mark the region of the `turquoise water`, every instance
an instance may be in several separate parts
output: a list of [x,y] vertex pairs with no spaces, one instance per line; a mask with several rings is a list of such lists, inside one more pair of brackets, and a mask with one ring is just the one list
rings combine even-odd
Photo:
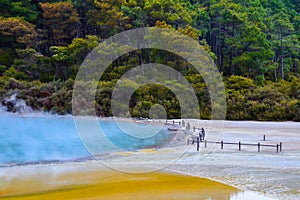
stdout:
[[[89,157],[91,156],[83,144],[77,132],[73,118],[70,116],[53,116],[49,115],[25,116],[15,114],[1,113],[0,116],[0,164],[41,162],[48,161],[58,161],[71,160]],[[169,132],[164,129],[158,134],[152,137],[146,138],[137,138],[126,134],[111,120],[99,120],[99,124],[105,133],[105,135],[114,145],[123,150],[133,150],[163,145],[173,136]],[[97,154],[107,153],[113,151],[113,150],[102,144],[97,145]],[[95,141],[95,137],[90,139]]]

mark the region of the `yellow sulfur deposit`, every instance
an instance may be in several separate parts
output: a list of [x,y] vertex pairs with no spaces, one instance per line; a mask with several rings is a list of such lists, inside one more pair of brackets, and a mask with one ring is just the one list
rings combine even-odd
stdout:
[[[103,199],[107,200],[152,199],[190,199],[230,199],[230,196],[238,192],[238,189],[227,185],[206,179],[196,177],[173,174],[169,174],[157,172],[142,174],[132,174],[110,171],[91,171],[89,172],[67,173],[61,174],[50,184],[40,183],[42,177],[33,178],[26,180],[14,180],[8,188],[4,191],[0,191],[0,199],[22,199],[26,200],[51,199]],[[65,184],[57,186],[61,182]],[[49,177],[43,177],[47,179]],[[10,195],[5,197],[4,195]]]

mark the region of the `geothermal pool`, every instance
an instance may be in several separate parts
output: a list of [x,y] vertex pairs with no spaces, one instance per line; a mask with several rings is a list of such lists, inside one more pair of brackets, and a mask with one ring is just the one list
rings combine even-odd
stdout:
[[[148,138],[142,137],[138,138],[127,134],[112,120],[104,120],[98,119],[99,126],[105,135],[102,137],[106,137],[114,144],[110,145],[101,141],[95,147],[95,149],[86,149],[77,131],[75,123],[72,116],[57,116],[37,114],[23,115],[18,114],[0,113],[0,164],[21,164],[41,162],[52,162],[73,160],[91,157],[90,150],[94,154],[101,154],[123,150],[127,151],[160,146],[167,142],[173,135],[164,128],[161,131],[154,126],[141,124],[130,124],[125,121],[120,123],[128,129],[133,129],[144,134],[144,129],[150,130],[152,129],[158,133]],[[88,139],[95,142],[97,135],[93,135]],[[91,119],[84,119],[88,126]],[[89,130],[87,126],[86,132],[87,136]]]
[[[79,133],[72,116],[58,116],[39,114],[29,114],[25,115],[0,112],[0,195],[12,195],[24,192],[37,193],[36,199],[39,199],[39,190],[49,191],[49,195],[61,195],[59,191],[52,193],[53,189],[59,188],[63,191],[73,185],[83,184],[78,189],[74,190],[74,194],[81,193],[86,188],[85,184],[99,184],[97,187],[101,188],[99,181],[107,181],[108,179],[97,178],[96,174],[109,175],[103,172],[114,166],[123,167],[130,171],[139,169],[135,167],[151,167],[161,172],[185,174],[191,176],[206,178],[233,186],[241,190],[234,189],[225,197],[232,200],[239,199],[300,199],[300,123],[290,122],[262,122],[240,121],[220,121],[223,127],[218,139],[228,142],[241,142],[275,144],[283,141],[283,151],[278,153],[272,148],[262,148],[260,153],[255,147],[243,148],[241,152],[234,146],[225,146],[222,151],[219,145],[210,147],[210,151],[205,152],[202,144],[198,153],[195,144],[188,148],[184,140],[186,135],[182,132],[182,137],[166,130],[166,126],[159,130],[155,124],[151,125],[140,123],[131,125],[125,120],[120,122],[124,129],[133,129],[137,137],[126,134],[110,119],[97,119],[98,126],[106,133],[100,136],[100,140],[95,137],[100,135],[89,135],[91,131],[88,123]],[[191,193],[186,190],[177,189],[180,185],[175,184],[171,192],[181,191],[177,195],[185,195],[189,199],[200,199],[199,191],[211,192],[213,199],[215,193],[213,188],[209,190],[196,186]],[[145,174],[137,175],[128,175],[134,184],[146,184],[143,180],[157,181],[157,177],[149,177]],[[205,128],[208,135],[218,133],[219,125],[210,126],[210,121],[198,120],[199,124]],[[84,139],[96,143],[95,147],[86,148],[86,144],[82,142],[84,135],[88,135]],[[109,184],[114,184],[122,176],[128,176],[118,172]],[[103,162],[108,165],[104,166],[91,155],[91,151],[101,157]],[[152,135],[147,133],[146,129],[158,131],[158,134]],[[170,179],[163,176],[159,178],[163,184]],[[90,118],[84,118],[81,123],[90,122]],[[106,137],[112,144],[102,143]],[[266,141],[262,141],[262,135],[266,135]],[[168,164],[161,169],[162,163]],[[189,120],[193,126],[194,120]],[[144,186],[150,190],[154,188]],[[147,190],[142,196],[148,194]],[[171,140],[173,145],[168,145]],[[112,195],[119,195],[117,192]],[[86,133],[81,131],[86,129]]]

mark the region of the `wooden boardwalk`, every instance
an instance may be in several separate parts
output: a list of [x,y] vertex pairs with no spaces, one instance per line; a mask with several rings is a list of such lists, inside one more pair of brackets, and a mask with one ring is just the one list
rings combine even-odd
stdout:
[[278,144],[261,144],[260,142],[256,143],[243,143],[239,141],[240,142],[232,142],[216,141],[212,141],[202,140],[200,137],[196,136],[198,137],[194,138],[191,140],[188,139],[188,145],[196,143],[197,145],[197,151],[199,151],[201,142],[202,143],[204,143],[204,148],[207,148],[207,144],[220,144],[220,149],[222,150],[224,149],[224,145],[233,145],[238,146],[238,150],[240,151],[242,150],[242,146],[255,146],[257,147],[257,151],[260,152],[262,147],[270,147],[275,148],[277,153],[282,152],[283,143],[281,142]]
[[[237,146],[238,151],[242,151],[242,147],[245,146],[252,146],[257,147],[257,152],[261,152],[262,148],[274,148],[277,153],[282,152],[283,148],[283,144],[284,143],[280,142],[276,144],[263,144],[259,142],[255,143],[250,143],[244,142],[238,141],[240,142],[224,142],[223,140],[219,141],[208,141],[204,139],[205,137],[205,132],[203,128],[195,127],[195,126],[191,128],[190,123],[183,120],[177,121],[179,120],[166,120],[164,125],[177,125],[183,127],[191,136],[191,138],[187,140],[188,145],[196,143],[197,145],[197,152],[198,150],[199,152],[201,143],[205,144],[204,145],[204,149],[205,147],[206,149],[208,144],[218,144],[220,145],[220,149],[223,150],[225,146],[229,146],[229,145],[233,146]],[[266,137],[267,136],[263,135],[263,141],[266,141]],[[193,133],[191,135],[190,131],[191,132]],[[204,131],[204,136],[203,134]]]

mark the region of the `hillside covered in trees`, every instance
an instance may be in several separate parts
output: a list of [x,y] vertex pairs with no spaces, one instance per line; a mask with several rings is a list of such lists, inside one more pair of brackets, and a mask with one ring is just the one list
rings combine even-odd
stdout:
[[[216,65],[223,76],[226,89],[227,101],[227,119],[242,120],[291,120],[300,121],[300,0],[108,0],[70,0],[66,1],[6,0],[0,0],[0,89],[2,105],[12,112],[18,111],[18,106],[11,97],[15,94],[17,99],[22,99],[35,110],[42,110],[60,114],[73,113],[71,104],[73,83],[79,68],[88,53],[100,42],[116,34],[126,30],[143,27],[158,27],[176,30],[191,37],[199,42],[214,60]],[[142,49],[125,55],[113,62],[97,85],[102,88],[96,95],[96,105],[97,114],[103,116],[111,116],[110,99],[116,81],[128,70],[143,63],[161,63],[172,67],[183,74],[193,87],[196,93],[201,111],[202,118],[210,118],[210,99],[205,83],[199,74],[181,58],[164,51],[148,49]],[[169,118],[180,118],[180,106],[174,94],[166,88],[156,85],[146,85],[135,92],[131,99],[131,116],[140,117],[148,117],[148,111],[154,103],[159,103],[167,109]],[[128,82],[128,86],[134,83]]]

